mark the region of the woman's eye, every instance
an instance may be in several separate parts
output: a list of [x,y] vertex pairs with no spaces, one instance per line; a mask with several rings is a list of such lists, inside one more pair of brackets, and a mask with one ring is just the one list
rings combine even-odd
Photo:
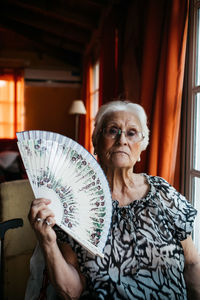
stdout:
[[129,137],[134,136],[138,133],[134,130],[128,130],[127,132],[127,136],[131,136]]
[[109,128],[108,129],[108,133],[111,134],[117,134],[119,130],[117,129],[119,128],[113,127]]

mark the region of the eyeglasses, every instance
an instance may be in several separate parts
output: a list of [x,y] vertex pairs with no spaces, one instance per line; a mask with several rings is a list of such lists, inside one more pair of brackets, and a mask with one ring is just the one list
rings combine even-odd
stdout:
[[110,139],[116,139],[120,137],[123,132],[125,135],[125,136],[129,142],[134,143],[142,141],[144,137],[142,133],[143,132],[139,132],[135,129],[128,129],[124,131],[123,131],[119,128],[115,126],[108,126],[104,128],[103,127],[102,133],[105,138]]

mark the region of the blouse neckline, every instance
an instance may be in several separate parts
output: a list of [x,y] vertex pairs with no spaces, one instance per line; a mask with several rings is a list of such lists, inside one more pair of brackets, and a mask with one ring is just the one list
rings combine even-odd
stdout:
[[130,208],[140,203],[146,202],[146,201],[150,199],[155,190],[150,180],[150,176],[145,173],[142,173],[142,174],[145,178],[148,185],[149,185],[149,189],[146,195],[140,199],[133,200],[133,201],[126,205],[122,206],[119,205],[119,201],[117,199],[113,199],[113,204],[115,204],[119,209],[126,208]]

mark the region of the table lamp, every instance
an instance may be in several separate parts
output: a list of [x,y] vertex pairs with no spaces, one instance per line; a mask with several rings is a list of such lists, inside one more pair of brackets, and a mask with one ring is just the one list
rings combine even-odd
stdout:
[[79,122],[79,118],[80,114],[84,114],[84,115],[86,114],[86,110],[84,104],[82,100],[74,100],[71,105],[70,109],[69,110],[69,114],[74,114],[75,116],[75,139],[78,143],[78,134]]

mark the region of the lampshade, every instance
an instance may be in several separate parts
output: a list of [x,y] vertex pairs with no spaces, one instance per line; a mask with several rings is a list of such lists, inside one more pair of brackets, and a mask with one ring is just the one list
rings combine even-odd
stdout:
[[69,114],[86,114],[86,110],[84,104],[82,100],[74,100],[69,110]]

